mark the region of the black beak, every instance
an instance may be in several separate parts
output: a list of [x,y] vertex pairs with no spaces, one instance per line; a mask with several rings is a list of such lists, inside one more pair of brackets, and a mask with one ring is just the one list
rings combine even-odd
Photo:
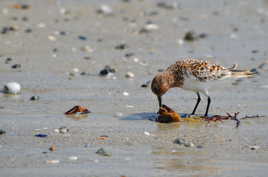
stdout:
[[159,105],[159,108],[163,107],[162,106],[162,101],[161,96],[157,96]]

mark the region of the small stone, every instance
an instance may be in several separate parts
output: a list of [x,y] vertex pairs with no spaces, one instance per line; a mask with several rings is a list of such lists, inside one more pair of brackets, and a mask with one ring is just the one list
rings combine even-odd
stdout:
[[134,53],[126,53],[125,56],[127,58],[134,56]]
[[35,137],[44,138],[48,137],[48,135],[46,134],[40,134],[42,133],[34,135]]
[[152,31],[160,29],[159,28],[159,26],[155,24],[153,24],[149,23],[151,24],[147,24],[138,32],[141,33],[147,33]]
[[69,129],[67,127],[63,126],[59,128],[59,133],[60,133],[64,134],[69,132]]
[[144,131],[144,133],[146,136],[150,136],[152,134],[148,133],[150,132]]
[[40,97],[38,96],[33,96],[29,99],[32,101],[36,101],[40,99]]
[[46,24],[44,23],[40,23],[36,26],[40,28],[45,28],[46,26]]
[[63,36],[67,35],[66,34],[66,32],[64,31],[60,31],[59,34]]
[[46,163],[51,164],[56,164],[60,162],[60,160],[47,160]]
[[204,147],[201,145],[197,145],[196,148],[201,149]]
[[28,17],[24,16],[24,18],[23,16],[21,20],[24,21],[28,21],[29,20]]
[[197,40],[197,36],[196,35],[193,31],[190,31],[186,33],[184,37],[184,40],[189,42],[193,42],[193,41]]
[[146,88],[150,85],[151,81],[146,81],[145,83],[141,85],[142,88]]
[[26,30],[25,28],[25,33],[31,33],[32,31],[32,29],[28,28]]
[[50,41],[56,41],[57,40],[55,36],[49,35],[48,38]]
[[98,8],[97,13],[105,15],[109,16],[107,15],[112,15],[113,13],[113,11],[111,7],[107,5],[103,4],[104,5],[101,5],[99,9]]
[[13,69],[18,69],[22,67],[22,65],[20,64],[15,64],[10,67]]
[[104,156],[111,156],[111,154],[106,152],[103,148],[101,148],[97,150],[96,153],[96,154]]
[[76,156],[69,156],[68,158],[69,160],[74,161],[78,160],[78,157]]
[[156,5],[160,8],[162,8],[168,10],[173,10],[175,7],[173,5],[167,4],[167,3],[163,1],[163,2],[156,3],[158,4]]
[[178,39],[177,43],[180,45],[183,45],[184,44],[184,40],[182,39]]
[[256,145],[248,147],[251,149],[249,150],[257,150],[261,147],[259,146]]
[[125,76],[127,78],[134,78],[135,77],[134,73],[130,72],[127,72]]
[[115,47],[116,50],[123,50],[127,48],[128,48],[127,44],[121,43],[123,44],[120,44],[116,46]]
[[0,131],[0,135],[2,135],[6,133],[6,131],[2,130],[1,128]]
[[252,50],[251,52],[254,54],[260,52],[257,50]]
[[56,149],[56,145],[53,144],[53,146],[52,144],[49,148],[49,150],[52,152],[56,151],[57,147]]
[[21,90],[21,87],[19,83],[15,82],[10,82],[4,85],[4,87],[3,92],[9,94],[19,94]]
[[199,33],[199,38],[202,39],[206,38],[208,35],[205,33],[201,33],[200,35]]
[[83,36],[79,35],[81,36],[78,36],[78,40],[79,39],[84,41],[87,40],[87,37]]
[[181,138],[176,138],[173,143],[176,144],[181,145],[183,145],[187,142],[183,139]]
[[106,76],[110,73],[114,73],[117,71],[115,69],[110,67],[110,66],[107,65],[103,68],[105,69],[102,69],[99,73],[100,76]]
[[195,146],[194,143],[190,142],[188,144],[188,142],[183,145],[186,147],[194,147]]
[[90,53],[94,52],[94,48],[93,50],[90,46],[87,45],[80,48],[81,51]]
[[9,57],[5,59],[5,64],[9,64],[13,59]]

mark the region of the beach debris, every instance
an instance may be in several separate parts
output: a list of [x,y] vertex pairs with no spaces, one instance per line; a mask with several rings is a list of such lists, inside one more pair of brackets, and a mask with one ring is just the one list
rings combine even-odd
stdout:
[[129,58],[135,55],[133,52],[128,52],[130,53],[126,53],[125,56],[127,58]]
[[53,152],[57,150],[55,149],[57,149],[55,144],[53,144],[49,147],[49,151]]
[[109,136],[107,135],[102,135],[98,137],[97,136],[97,140],[108,140],[109,138]]
[[6,84],[5,83],[3,90],[4,93],[9,94],[19,94],[21,91],[21,85],[19,83],[15,82],[10,82]]
[[127,78],[134,78],[135,76],[135,74],[131,72],[127,72],[125,76]]
[[0,135],[2,135],[6,133],[7,132],[2,129],[0,129]]
[[112,68],[108,65],[107,65],[103,68],[105,69],[102,69],[99,73],[100,76],[106,76],[110,73],[114,73],[117,71],[113,68]]
[[15,64],[10,67],[13,69],[18,69],[22,67],[22,65],[20,64]]
[[107,152],[102,148],[101,148],[97,150],[96,153],[97,154],[103,156],[111,156],[111,154]]
[[117,50],[123,50],[129,47],[128,46],[128,45],[124,43],[122,43],[115,46],[116,51]]
[[36,137],[43,138],[49,137],[47,136],[49,135],[40,133],[38,134],[33,135]]
[[181,121],[181,119],[180,115],[173,110],[167,106],[165,105],[161,105],[163,106],[159,108],[158,114],[159,114],[156,120],[157,122],[164,123],[179,122]]
[[129,96],[129,93],[125,91],[123,93],[124,96]]
[[64,134],[69,132],[69,129],[67,127],[63,126],[59,128],[58,127],[58,132]]
[[140,29],[139,33],[148,33],[152,31],[158,30],[159,28],[159,26],[157,24],[150,23],[146,24],[143,28]]
[[71,72],[69,72],[69,74],[70,76],[74,76],[78,75],[80,71],[79,68],[73,68]]
[[198,40],[198,37],[195,32],[191,31],[187,31],[189,32],[186,32],[184,38],[183,37],[184,41],[190,42],[194,42],[192,41]]
[[30,99],[30,101],[36,101],[40,99],[40,97],[38,96],[32,96]]
[[87,45],[82,47],[79,49],[83,52],[86,52],[90,53],[94,52],[94,49],[91,47]]
[[247,115],[239,119],[247,119],[258,118],[262,118],[267,116],[263,115],[255,114],[257,115]]
[[66,112],[65,111],[65,115],[80,114],[87,114],[92,112],[90,111],[86,108],[86,107],[78,105],[76,106],[75,106]]
[[182,145],[186,147],[194,147],[195,146],[194,143],[190,142],[187,142],[185,139],[181,138],[177,138],[172,142],[175,144]]
[[26,10],[31,8],[31,6],[27,4],[15,4],[10,7],[16,9]]
[[150,132],[144,131],[144,133],[146,136],[150,136],[152,134]]
[[142,88],[146,88],[150,85],[151,81],[147,81],[141,85]]
[[68,158],[69,160],[74,161],[78,160],[78,157],[76,156],[69,156]]
[[209,122],[212,121],[216,122],[217,121],[230,120],[228,119],[236,121],[236,126],[234,127],[238,128],[240,125],[240,121],[237,117],[239,113],[240,112],[236,112],[235,114],[234,112],[234,115],[229,114],[231,113],[226,113],[227,115],[228,116],[214,115],[210,117],[202,117],[203,119],[204,120]]
[[194,147],[195,146],[194,143],[190,142],[188,142],[183,145],[186,147]]
[[254,145],[253,146],[249,146],[250,150],[257,150],[261,147],[260,146]]
[[80,35],[79,34],[78,39],[79,39],[83,41],[86,41],[87,39],[87,37]]
[[54,159],[56,160],[47,160],[46,163],[51,164],[55,164],[60,163],[60,160]]
[[1,34],[5,34],[9,32],[13,32],[17,30],[19,28],[15,26],[6,26],[2,28],[1,33]]
[[9,57],[5,59],[5,64],[9,64],[13,59]]
[[56,41],[57,39],[55,36],[51,35],[49,35],[48,38],[50,41]]
[[102,4],[97,11],[97,13],[102,14],[108,16],[113,14],[113,9],[109,6],[105,4]]
[[157,3],[157,7],[168,10],[172,10],[176,8],[174,7],[176,6],[169,4],[168,3],[163,1],[164,2],[159,2]]

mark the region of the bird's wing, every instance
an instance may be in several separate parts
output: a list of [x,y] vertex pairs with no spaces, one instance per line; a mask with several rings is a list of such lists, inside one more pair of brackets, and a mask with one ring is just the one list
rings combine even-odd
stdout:
[[232,73],[228,69],[224,67],[207,61],[196,59],[190,59],[180,62],[181,67],[185,74],[189,76],[189,75],[193,76],[198,80],[200,81],[217,80],[223,79],[230,76],[231,74]]

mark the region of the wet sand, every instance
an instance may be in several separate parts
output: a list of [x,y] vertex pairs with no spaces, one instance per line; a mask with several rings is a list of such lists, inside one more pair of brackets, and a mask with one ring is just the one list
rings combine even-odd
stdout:
[[[129,177],[144,176],[175,176],[266,176],[268,167],[268,148],[267,129],[268,123],[267,96],[268,80],[267,53],[268,5],[267,1],[225,1],[221,3],[210,0],[205,2],[187,1],[164,1],[165,5],[157,5],[159,1],[133,1],[125,2],[117,0],[108,1],[36,0],[24,1],[31,7],[27,9],[15,9],[10,7],[18,1],[2,0],[0,4],[0,29],[6,26],[14,26],[15,30],[0,34],[1,47],[0,54],[0,87],[11,80],[22,84],[22,94],[15,96],[0,93],[0,129],[5,130],[6,134],[0,136],[0,176],[92,176],[96,177],[125,176]],[[264,117],[241,120],[241,126],[235,129],[235,122],[231,120],[213,123],[181,123],[163,124],[152,121],[157,110],[157,100],[148,87],[142,89],[141,85],[152,79],[159,69],[164,69],[181,57],[187,56],[203,57],[225,66],[230,66],[235,63],[239,63],[239,68],[256,69],[260,73],[255,78],[238,81],[230,80],[219,82],[219,86],[211,90],[212,104],[210,114],[220,114],[240,112],[240,118],[246,115],[265,115]],[[164,103],[181,113],[188,113],[192,111],[196,99],[194,94],[178,89],[173,89],[163,97]],[[76,105],[84,105],[93,112],[79,119],[65,116],[64,112]],[[204,38],[189,42],[182,40],[187,31],[194,31],[197,35],[206,34]],[[98,76],[99,72],[107,65],[116,69],[113,78]],[[103,3],[113,9],[113,14],[101,14],[96,12]],[[187,147],[173,143],[177,137],[193,143],[195,147]],[[158,24],[158,29],[143,32],[142,30],[147,23]],[[70,131],[64,134],[53,131],[65,125]],[[112,156],[101,156],[95,153],[101,147]],[[206,103],[204,99],[196,112],[204,114]],[[130,79],[125,77],[127,72],[135,73],[135,77]],[[34,137],[37,133],[48,134],[46,138]],[[50,152],[49,147],[54,143],[57,148],[55,152]],[[127,44],[125,49],[114,49],[121,44]],[[41,97],[36,101],[29,101],[33,95]],[[106,134],[109,138],[103,141],[97,138]],[[60,160],[55,164],[46,163],[48,160]],[[13,64],[21,64],[21,68],[13,69]],[[69,156],[77,156],[78,160],[69,160]],[[80,72],[72,74],[74,68],[78,68]],[[6,64],[8,57],[13,59]],[[252,146],[259,147],[251,151]],[[31,28],[31,32],[24,31]],[[130,94],[125,97],[124,92]]]

